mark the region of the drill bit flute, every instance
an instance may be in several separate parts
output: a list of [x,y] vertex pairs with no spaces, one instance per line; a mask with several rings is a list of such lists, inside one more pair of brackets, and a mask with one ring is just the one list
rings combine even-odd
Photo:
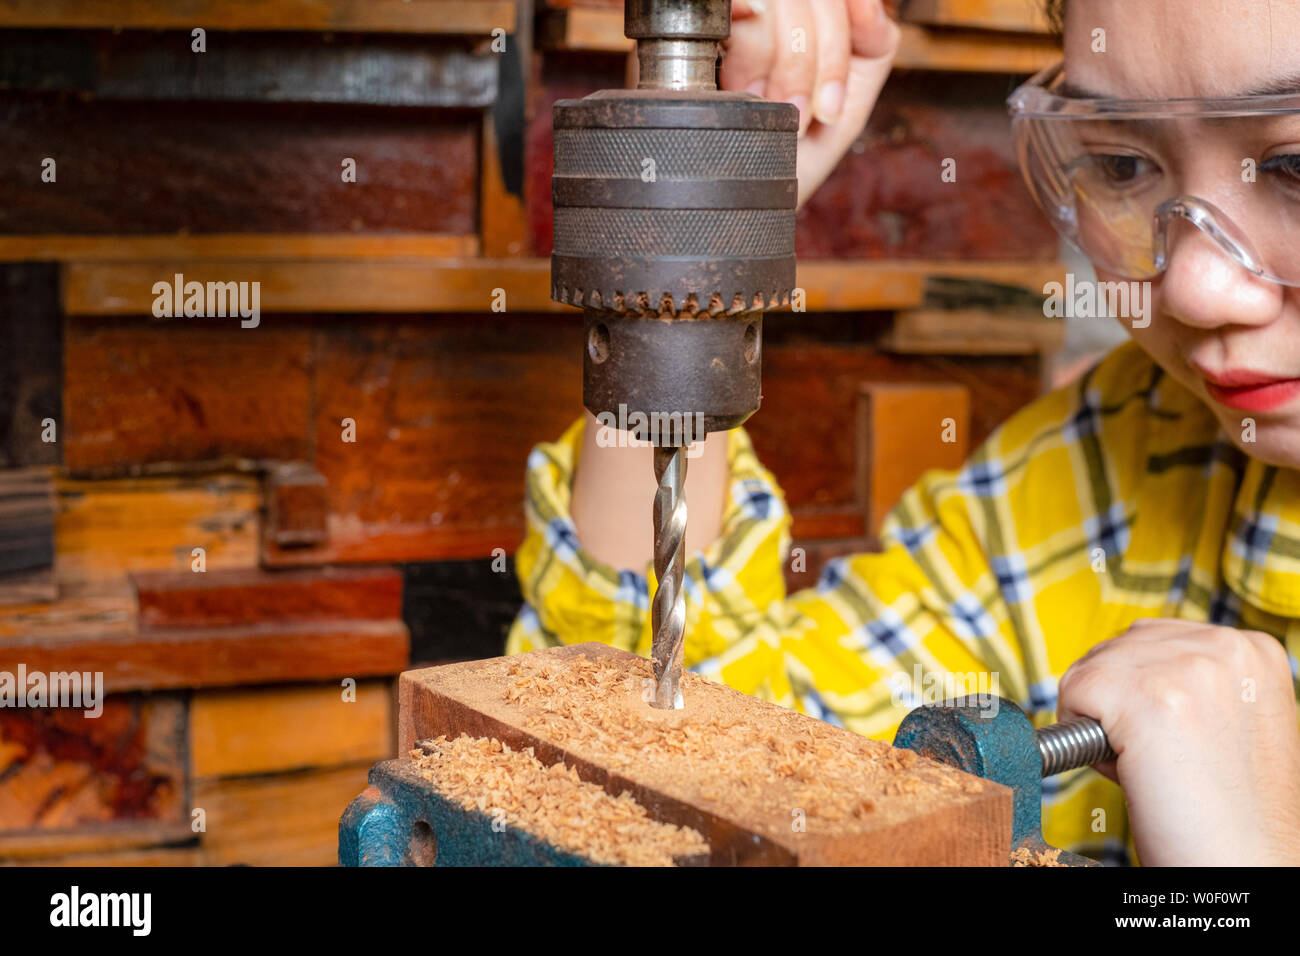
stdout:
[[685,449],[680,446],[655,446],[654,451],[654,468],[658,485],[654,500],[654,564],[657,586],[652,607],[652,656],[656,684],[653,705],[664,710],[683,707],[680,688],[685,638],[685,603],[682,591],[685,560],[686,504],[683,496],[686,473]]
[[730,33],[730,0],[625,0],[625,35],[637,41],[640,72],[637,90],[606,90],[554,105],[554,136],[552,298],[584,310],[584,405],[602,421],[630,422],[636,438],[653,443],[657,489],[654,502],[656,592],[652,606],[655,707],[682,707],[679,687],[685,637],[685,445],[744,422],[760,403],[762,311],[788,303],[793,285],[798,111],[793,105],[767,102],[752,94],[717,91],[718,46]]

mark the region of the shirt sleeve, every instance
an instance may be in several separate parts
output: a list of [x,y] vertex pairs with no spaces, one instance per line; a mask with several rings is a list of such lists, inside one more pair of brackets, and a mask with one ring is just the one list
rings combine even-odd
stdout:
[[[696,554],[684,569],[687,612],[685,666],[740,690],[877,738],[891,739],[901,719],[915,706],[980,692],[1022,698],[1024,668],[998,581],[980,540],[981,518],[958,473],[932,471],[908,491],[883,524],[880,553],[854,555],[829,562],[815,587],[785,597],[783,570],[790,553],[789,514],[777,482],[758,461],[743,429],[732,431],[728,450],[731,478],[721,535],[706,554]],[[563,643],[601,641],[648,656],[650,648],[649,597],[652,574],[605,567],[581,550],[568,510],[572,468],[584,424],[579,420],[557,443],[537,446],[529,460],[526,504],[527,536],[517,555],[517,570],[526,603],[509,632],[508,654]],[[979,454],[966,468],[978,468]]]

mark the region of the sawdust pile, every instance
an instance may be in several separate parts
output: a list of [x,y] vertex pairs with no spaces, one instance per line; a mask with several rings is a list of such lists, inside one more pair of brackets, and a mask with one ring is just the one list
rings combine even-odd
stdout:
[[792,816],[832,824],[836,830],[854,830],[886,803],[896,807],[925,802],[933,788],[971,793],[984,793],[983,782],[938,767],[913,753],[811,721],[781,707],[729,709],[717,686],[699,675],[683,674],[682,693],[688,703],[685,711],[657,711],[640,704],[653,676],[651,661],[592,659],[582,654],[561,666],[525,657],[510,659],[502,699],[518,708],[525,728],[615,771],[636,768],[635,780],[651,779],[659,767],[663,779],[681,780],[686,765],[700,803],[716,802],[737,816],[789,828]]
[[1059,860],[1061,849],[1055,848],[1036,852],[1026,847],[1020,847],[1011,854],[1012,865],[1016,867],[1065,867],[1068,865]]
[[615,798],[597,785],[579,780],[576,769],[557,764],[547,767],[535,758],[532,748],[516,752],[495,738],[472,738],[464,734],[452,741],[443,736],[422,744],[426,749],[410,753],[417,767],[438,791],[465,808],[490,813],[503,810],[506,824],[526,831],[554,845],[601,863],[634,866],[674,866],[674,857],[708,853],[710,847],[696,830],[657,822],[626,792]]

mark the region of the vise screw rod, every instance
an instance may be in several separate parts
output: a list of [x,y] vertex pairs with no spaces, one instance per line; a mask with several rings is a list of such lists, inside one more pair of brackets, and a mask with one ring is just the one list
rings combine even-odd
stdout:
[[1042,776],[1046,777],[1112,759],[1116,757],[1099,722],[1091,718],[1079,717],[1038,729],[1036,735],[1042,759]]

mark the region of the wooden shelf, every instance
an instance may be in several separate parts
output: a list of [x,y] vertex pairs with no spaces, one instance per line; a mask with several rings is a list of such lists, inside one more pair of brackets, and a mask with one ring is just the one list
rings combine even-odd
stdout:
[[0,236],[0,262],[48,261],[67,262],[166,260],[204,260],[219,259],[241,261],[323,260],[385,258],[455,258],[479,255],[479,238],[473,235],[420,234],[398,235],[320,234],[258,234],[107,236],[52,235]]
[[190,29],[270,31],[286,30],[401,33],[486,36],[499,27],[513,34],[517,8],[513,0],[276,0],[190,0],[180,5],[171,0],[121,0],[109,4],[101,0],[0,0],[0,27],[99,29]]
[[[507,309],[513,312],[566,312],[572,308],[551,301],[548,259],[416,258],[403,259],[355,258],[332,260],[258,260],[250,258],[188,257],[181,255],[118,260],[92,259],[68,261],[63,270],[63,307],[69,315],[150,315],[152,310],[154,284],[181,273],[187,281],[260,281],[262,313],[441,312],[490,312],[498,289],[505,291]],[[961,278],[1041,289],[1045,282],[1061,278],[1061,265],[1051,262],[912,262],[861,260],[805,260],[800,263],[797,282],[807,292],[807,308],[812,311],[855,311],[917,308],[923,304],[925,278],[932,276]]]
[[902,24],[899,48],[895,58],[895,68],[915,70],[1033,74],[1059,60],[1062,54],[1059,45],[1050,38],[1024,35],[988,33],[976,30],[935,29],[909,24]]
[[[1054,38],[1027,33],[993,32],[977,29],[932,28],[912,23],[903,23],[895,66],[900,69],[1027,74],[1036,72],[1060,58],[1060,46]],[[538,37],[543,49],[609,53],[629,53],[634,43],[623,35],[623,13],[619,10],[591,9],[575,7],[552,11],[544,15]]]
[[1051,27],[1044,13],[1041,0],[902,0],[899,5],[898,17],[902,22],[932,26],[1015,32],[1045,35],[1051,34]]

